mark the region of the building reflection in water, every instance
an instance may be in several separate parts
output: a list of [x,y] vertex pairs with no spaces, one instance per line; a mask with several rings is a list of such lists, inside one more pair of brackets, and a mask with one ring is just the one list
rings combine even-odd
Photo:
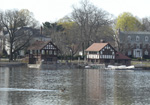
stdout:
[[86,84],[86,105],[98,105],[104,103],[104,98],[106,94],[104,89],[105,87],[104,78],[102,70],[92,69],[93,70],[88,69],[87,71],[86,69],[86,82],[85,80]]
[[[9,86],[9,68],[7,67],[3,67],[5,68],[0,68],[0,88],[8,88]],[[6,91],[0,91],[0,104],[3,103],[3,104],[7,105],[8,103],[7,99],[8,101],[8,92]],[[2,102],[2,101],[3,101],[4,102]]]

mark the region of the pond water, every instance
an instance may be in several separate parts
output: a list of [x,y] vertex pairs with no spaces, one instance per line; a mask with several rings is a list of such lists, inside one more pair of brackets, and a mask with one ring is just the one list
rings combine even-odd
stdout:
[[112,70],[80,69],[53,70],[47,70],[29,69],[25,67],[15,67],[11,68],[5,67],[1,67],[0,70],[0,105],[150,105],[150,71],[140,70],[127,70],[129,71],[121,70]]

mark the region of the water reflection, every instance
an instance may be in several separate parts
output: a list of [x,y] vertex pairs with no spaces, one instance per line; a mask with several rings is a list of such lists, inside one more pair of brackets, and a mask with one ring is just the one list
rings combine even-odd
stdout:
[[0,69],[0,105],[124,105],[149,105],[150,103],[150,71],[124,71],[98,70],[94,69],[82,70],[75,69],[61,70],[43,70],[29,69],[25,67],[16,67],[12,68],[2,67]]

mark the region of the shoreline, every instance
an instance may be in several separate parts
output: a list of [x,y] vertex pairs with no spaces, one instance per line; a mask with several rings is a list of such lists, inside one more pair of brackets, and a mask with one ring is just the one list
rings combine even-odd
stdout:
[[18,62],[0,62],[0,67],[6,67],[19,66],[23,66],[28,65],[26,63]]
[[[73,62],[71,63],[61,63],[55,64],[57,63],[53,64],[49,65],[50,64],[46,65],[44,64],[43,68],[48,68],[46,67],[52,68],[50,67],[54,68],[58,68],[56,69],[63,68],[76,68],[81,69],[82,68],[83,70],[84,66],[87,66],[83,63],[80,63],[80,64]],[[0,67],[7,67],[22,66],[27,66],[27,63],[20,62],[14,61],[15,62],[10,62],[0,61]],[[150,70],[150,66],[143,63],[140,62],[142,61],[136,61],[136,64],[131,64],[135,66],[135,68],[145,70]],[[146,62],[146,63],[150,63],[150,62]]]
[[[75,63],[51,63],[49,64],[42,64],[42,67],[43,69],[48,68],[58,69],[62,68],[63,69],[76,68],[83,68],[84,66],[84,64],[82,64],[82,66]],[[16,67],[20,66],[24,66],[28,67],[28,64],[27,63],[17,62],[0,62],[0,67],[11,67],[18,66]]]

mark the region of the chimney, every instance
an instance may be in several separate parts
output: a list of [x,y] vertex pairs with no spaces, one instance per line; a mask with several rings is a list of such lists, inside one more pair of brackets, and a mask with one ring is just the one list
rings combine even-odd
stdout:
[[101,38],[100,43],[104,43],[106,42],[102,39]]

